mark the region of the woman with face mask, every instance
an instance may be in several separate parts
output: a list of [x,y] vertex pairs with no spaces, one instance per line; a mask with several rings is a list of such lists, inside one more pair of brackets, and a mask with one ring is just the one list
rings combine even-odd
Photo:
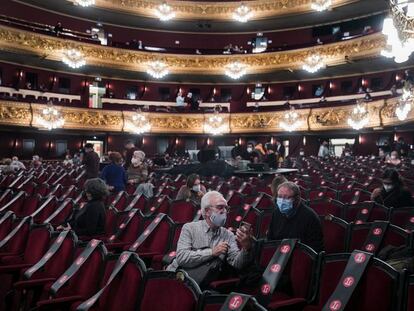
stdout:
[[144,161],[145,159],[145,154],[144,152],[140,150],[135,150],[131,159],[131,164],[128,168],[127,172],[128,176],[128,183],[137,184],[143,182],[147,179],[148,175],[148,168]]
[[403,207],[414,206],[414,201],[410,192],[405,188],[400,176],[397,170],[392,168],[388,168],[383,172],[382,178],[383,186],[374,190],[371,195],[371,200],[372,200],[388,207],[398,208]]
[[184,185],[180,188],[178,193],[177,194],[176,200],[192,200],[198,203],[200,203],[201,199],[206,192],[206,188],[202,185],[201,186],[201,181],[199,175],[195,174],[192,174],[187,177],[187,180],[186,185]]
[[390,155],[390,157],[388,157],[386,162],[393,165],[397,165],[396,166],[401,164],[401,160],[399,158],[398,152],[396,151],[392,151]]

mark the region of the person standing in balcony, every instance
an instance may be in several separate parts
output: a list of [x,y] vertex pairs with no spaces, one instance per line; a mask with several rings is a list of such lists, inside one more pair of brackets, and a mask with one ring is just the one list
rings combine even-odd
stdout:
[[329,156],[329,151],[328,142],[325,140],[324,140],[321,145],[319,149],[318,156],[318,157],[323,158],[325,158]]
[[128,169],[131,164],[131,162],[134,152],[138,150],[135,146],[134,142],[131,140],[127,140],[125,143],[125,150],[124,154],[125,162],[125,169]]
[[84,167],[86,171],[86,179],[97,178],[99,174],[99,165],[100,159],[98,154],[94,151],[93,144],[89,143],[87,143],[84,148],[85,154],[83,155],[82,164]]
[[177,95],[176,100],[176,106],[179,110],[183,110],[184,109],[186,104],[185,101],[185,97],[184,99],[183,94],[181,90],[180,90]]
[[127,182],[127,178],[125,170],[122,165],[122,155],[118,152],[112,152],[108,155],[111,162],[112,163],[108,165],[102,170],[101,177],[106,183],[108,185],[108,189],[112,191],[117,192],[125,190],[126,182]]

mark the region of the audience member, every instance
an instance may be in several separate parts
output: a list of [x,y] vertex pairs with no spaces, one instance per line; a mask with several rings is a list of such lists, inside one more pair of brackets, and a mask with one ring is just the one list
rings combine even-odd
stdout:
[[133,156],[131,160],[131,164],[129,167],[127,171],[128,177],[128,182],[136,184],[143,182],[147,179],[148,175],[148,168],[146,164],[144,162],[145,157],[145,153],[144,152],[140,150],[135,150]]
[[185,108],[186,104],[185,101],[185,97],[184,99],[182,91],[179,91],[176,98],[176,107],[180,109],[181,109]]
[[31,166],[35,168],[39,168],[42,164],[41,159],[38,155],[35,155],[32,157]]
[[187,177],[187,179],[186,184],[182,186],[181,187],[178,192],[176,198],[176,200],[188,200],[186,199],[192,200],[198,203],[200,203],[201,199],[206,192],[206,188],[201,184],[200,176],[196,174],[192,174]]
[[216,191],[211,191],[204,195],[201,201],[201,207],[202,215],[204,219],[200,221],[187,223],[183,226],[177,246],[177,254],[172,264],[168,266],[167,270],[174,271],[178,268],[184,269],[202,288],[206,288],[210,282],[218,278],[225,262],[239,270],[253,261],[252,242],[251,235],[248,228],[242,227],[236,231],[236,235],[223,227],[226,222],[227,212],[228,208],[227,203],[222,194]]
[[388,141],[385,141],[382,147],[383,152],[384,150],[385,156],[388,156],[391,152],[392,151]]
[[102,170],[101,177],[106,183],[108,185],[108,189],[112,191],[117,192],[125,190],[127,180],[127,176],[125,170],[122,165],[123,158],[119,152],[110,152],[109,157],[111,163]]
[[386,163],[391,164],[397,166],[401,164],[401,160],[399,158],[398,152],[396,151],[392,151],[389,157],[386,159]]
[[98,178],[94,178],[86,181],[84,187],[88,202],[83,208],[78,211],[66,225],[62,225],[57,228],[59,230],[74,230],[77,235],[80,236],[92,237],[99,234],[103,234],[105,231],[105,209],[104,200],[108,194],[107,186],[104,181]]
[[237,138],[234,143],[234,146],[231,151],[231,155],[233,159],[241,159],[243,155],[245,152],[244,148],[239,144],[239,140]]
[[274,150],[274,148],[271,144],[267,144],[266,147],[266,155],[263,161],[269,165],[269,168],[273,168],[274,169],[278,168],[278,159],[277,155]]
[[352,155],[352,149],[348,143],[345,143],[345,145],[342,151],[342,157],[351,157]]
[[12,165],[12,159],[8,158],[4,158],[6,159],[3,159],[3,165],[1,167],[1,172],[4,174],[12,174],[16,172],[16,167]]
[[70,155],[67,154],[65,157],[65,161],[64,159],[63,164],[65,166],[71,166],[73,165],[73,161]]
[[55,33],[58,36],[62,31],[63,33],[63,27],[61,22],[58,22],[54,27],[54,29],[53,29]]
[[398,208],[403,207],[414,206],[414,201],[410,192],[406,189],[400,176],[397,170],[393,168],[388,168],[383,172],[382,179],[383,186],[379,188],[374,189],[371,195],[371,200],[372,200],[388,207]]
[[267,240],[298,239],[303,243],[311,247],[317,252],[323,251],[324,247],[323,234],[321,224],[318,215],[311,209],[301,203],[300,189],[294,182],[285,182],[278,187],[277,196],[275,201],[276,207],[273,214],[267,237]]
[[186,103],[188,107],[190,107],[191,110],[196,111],[199,109],[199,103],[197,99],[195,98],[191,92],[189,92],[186,97]]
[[324,140],[321,145],[319,149],[318,156],[318,157],[325,158],[329,156],[330,154],[328,144],[329,143],[325,140]]
[[75,153],[73,157],[72,161],[75,166],[77,166],[81,164],[81,161],[79,153]]
[[276,142],[276,149],[275,151],[278,157],[278,158],[282,158],[282,162],[285,157],[285,152],[286,154],[285,148],[282,143],[278,140]]
[[271,190],[273,198],[275,199],[277,198],[278,190],[279,186],[284,183],[288,181],[283,175],[276,175],[273,179],[271,185]]
[[244,160],[248,160],[252,163],[259,163],[260,161],[260,154],[254,149],[254,145],[251,141],[247,144],[246,153],[244,153],[243,158]]
[[99,174],[99,167],[100,159],[98,154],[94,151],[94,147],[92,143],[87,143],[84,148],[84,153],[82,161],[82,166],[83,164],[86,172],[86,176],[85,174],[86,179],[97,178]]
[[12,163],[10,164],[18,169],[16,170],[25,170],[26,168],[24,164],[19,160],[17,156],[13,156],[12,159]]
[[125,149],[124,155],[125,161],[125,169],[128,169],[131,164],[131,162],[134,152],[138,150],[135,146],[134,142],[131,140],[127,140],[124,145]]
[[406,143],[405,142],[403,137],[399,137],[395,147],[395,150],[398,152],[399,156],[403,157],[407,157],[409,152],[409,145]]

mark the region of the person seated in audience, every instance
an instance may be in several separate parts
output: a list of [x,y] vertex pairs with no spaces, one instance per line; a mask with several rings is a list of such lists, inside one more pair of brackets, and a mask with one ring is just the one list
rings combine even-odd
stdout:
[[239,140],[237,138],[234,142],[234,146],[231,151],[231,155],[233,159],[241,159],[243,154],[245,151],[243,147],[239,144]]
[[347,143],[345,143],[345,145],[342,151],[342,157],[351,157],[352,155],[352,150],[349,144]]
[[176,107],[180,109],[180,110],[184,109],[186,105],[184,96],[183,95],[182,91],[179,91],[176,98]]
[[38,155],[34,155],[32,158],[31,165],[32,167],[37,168],[41,166],[42,164],[40,157]]
[[125,190],[127,180],[127,176],[125,170],[122,165],[123,158],[119,152],[110,152],[109,156],[111,163],[102,170],[101,177],[106,183],[108,185],[108,189],[111,191],[117,192]]
[[274,147],[270,144],[266,144],[266,155],[263,162],[268,163],[269,167],[274,169],[278,168],[278,159],[277,155],[274,150]]
[[84,185],[87,201],[86,205],[76,213],[68,223],[57,227],[58,230],[73,230],[79,236],[93,237],[93,236],[105,233],[105,208],[104,201],[108,193],[107,186],[104,181],[98,178],[94,178],[86,181]]
[[206,193],[206,189],[201,183],[200,176],[196,174],[192,174],[187,177],[187,179],[186,184],[182,186],[181,187],[178,192],[176,198],[176,200],[191,200],[200,203],[201,199],[205,194]]
[[382,178],[383,186],[375,189],[374,190],[371,195],[371,200],[383,205],[394,208],[414,206],[414,201],[412,195],[409,190],[405,187],[403,182],[397,170],[393,168],[387,168],[383,173]]
[[68,153],[65,157],[64,162],[63,160],[63,165],[66,166],[73,166],[73,161],[70,155]]
[[17,170],[17,168],[16,167],[12,165],[12,159],[8,158],[4,158],[6,159],[3,159],[3,164],[0,169],[3,174],[12,174],[16,172]]
[[25,170],[26,168],[24,164],[19,160],[17,156],[13,156],[12,158],[12,162],[11,165],[15,167],[16,167],[17,170]]
[[398,152],[396,151],[392,151],[390,156],[386,158],[386,163],[391,164],[397,166],[401,164],[401,160],[399,159]]
[[[253,243],[250,230],[246,227],[238,228],[235,235],[224,227],[228,210],[227,202],[221,193],[214,191],[210,191],[204,195],[201,201],[201,209],[203,220],[195,222],[186,223],[183,227],[177,244],[176,257],[172,263],[167,267],[167,271],[174,271],[178,268],[185,270],[198,281],[200,286],[204,287],[219,277],[220,272],[225,262],[237,269],[242,269],[251,263],[254,256],[253,247]],[[204,273],[208,272],[204,278],[198,274]],[[208,271],[204,269],[207,267]]]
[[329,143],[325,140],[324,140],[321,145],[318,152],[318,157],[325,158],[329,156],[330,154],[328,144]]
[[138,150],[135,145],[135,143],[131,140],[127,140],[124,145],[125,149],[124,153],[125,163],[124,162],[125,169],[128,169],[131,164],[131,160],[133,156],[134,152]]
[[138,184],[146,180],[148,176],[148,168],[146,164],[144,162],[145,157],[145,153],[141,150],[138,150],[134,151],[133,156],[131,160],[131,164],[128,169],[127,171],[128,177],[128,181],[129,183]]
[[84,152],[81,163],[84,166],[86,173],[85,175],[86,179],[95,178],[97,178],[99,174],[99,167],[100,159],[98,154],[94,151],[94,147],[92,143],[86,143],[84,147]]
[[254,144],[251,142],[250,141],[247,145],[246,151],[243,155],[243,159],[245,160],[249,160],[252,163],[259,163],[260,161],[260,155],[258,151],[254,149]]
[[199,101],[195,98],[191,92],[189,92],[186,97],[186,101],[187,107],[188,107],[193,111],[197,111],[199,108]]
[[301,196],[299,187],[294,182],[283,182],[278,188],[275,203],[276,207],[273,213],[267,236],[267,240],[298,239],[303,243],[309,246],[317,252],[324,250],[324,243],[322,227],[318,215],[311,209],[301,203]]
[[75,153],[72,160],[73,164],[76,166],[81,164],[80,154],[79,153]]
[[395,149],[398,153],[400,157],[407,157],[409,152],[409,145],[406,143],[405,142],[403,137],[399,137],[395,147]]
[[273,179],[271,185],[271,189],[273,198],[275,199],[277,198],[278,190],[279,186],[284,183],[288,181],[283,175],[276,175]]
[[388,141],[385,141],[382,147],[382,149],[385,155],[388,156],[391,152],[391,150],[392,152],[391,147]]

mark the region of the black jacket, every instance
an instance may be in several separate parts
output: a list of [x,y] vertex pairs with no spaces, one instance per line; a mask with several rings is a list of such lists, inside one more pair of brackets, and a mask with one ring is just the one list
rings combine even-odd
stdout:
[[410,207],[414,206],[414,201],[411,192],[403,188],[402,189],[398,188],[396,188],[389,192],[386,192],[384,188],[382,188],[380,195],[373,200],[378,203],[384,205],[388,207],[398,208],[401,207]]
[[78,236],[92,236],[104,233],[105,231],[105,219],[106,221],[105,212],[105,207],[103,201],[93,200],[87,203],[75,216],[70,222],[72,228]]
[[321,252],[324,248],[323,233],[321,224],[318,215],[311,209],[301,204],[297,209],[296,214],[289,218],[282,214],[277,207],[274,210],[267,237],[268,240],[298,239],[303,243],[309,246],[317,252]]
[[90,152],[88,152],[84,154],[84,156],[82,164],[85,165],[86,175],[86,179],[97,178],[99,174],[99,167],[100,159],[98,154],[94,151]]

